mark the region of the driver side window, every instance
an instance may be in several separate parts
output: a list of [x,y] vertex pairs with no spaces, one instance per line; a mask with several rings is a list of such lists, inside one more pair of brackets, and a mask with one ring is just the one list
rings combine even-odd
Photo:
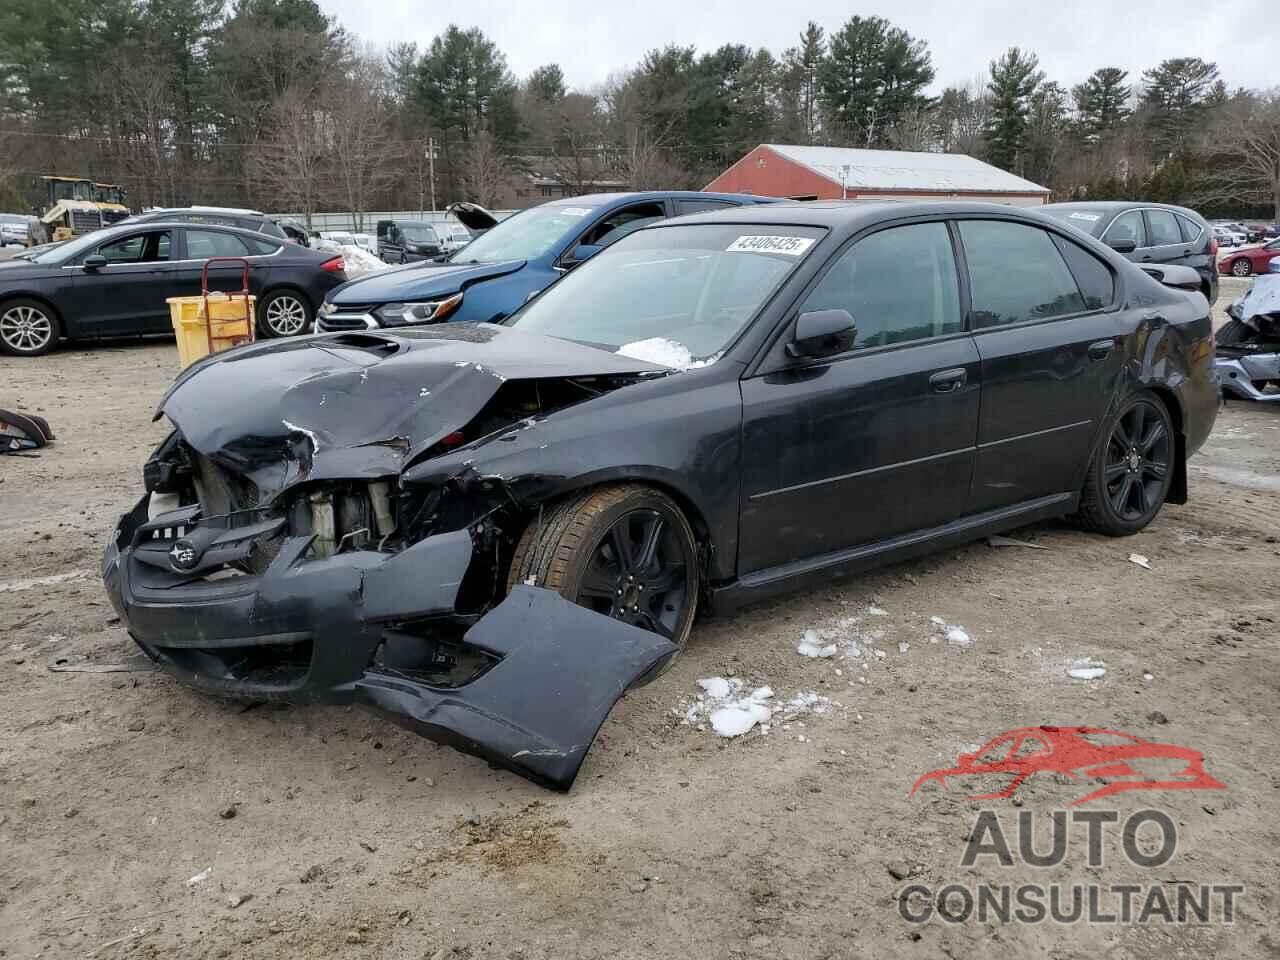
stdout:
[[607,246],[633,231],[665,218],[665,211],[662,203],[646,203],[626,207],[614,212],[593,227],[582,237],[580,244]]
[[800,307],[801,312],[843,308],[853,317],[857,329],[854,350],[957,333],[963,329],[956,267],[949,233],[944,223],[936,222],[889,228],[865,237],[840,256]]

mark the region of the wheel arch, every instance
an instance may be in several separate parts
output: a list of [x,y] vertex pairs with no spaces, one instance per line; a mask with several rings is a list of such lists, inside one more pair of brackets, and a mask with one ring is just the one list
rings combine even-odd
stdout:
[[1186,504],[1188,497],[1188,489],[1186,463],[1187,459],[1187,444],[1184,427],[1185,417],[1181,401],[1175,390],[1163,383],[1148,383],[1147,388],[1163,403],[1170,416],[1174,426],[1175,452],[1174,474],[1165,501],[1176,504]]
[[623,484],[633,484],[651,487],[669,497],[679,507],[692,528],[699,551],[699,563],[704,585],[710,582],[718,544],[705,513],[693,495],[681,486],[677,478],[659,470],[638,468],[615,468],[572,477],[532,504],[524,511],[526,520],[535,519],[540,511],[554,504],[599,488]]

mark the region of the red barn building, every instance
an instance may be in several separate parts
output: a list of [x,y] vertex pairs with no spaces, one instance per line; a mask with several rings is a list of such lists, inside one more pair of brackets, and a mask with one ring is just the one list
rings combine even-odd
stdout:
[[1050,190],[966,155],[937,153],[769,144],[759,145],[705,187],[706,191],[731,192],[805,200],[854,199],[954,199],[982,200],[1019,206],[1032,206],[1046,203]]

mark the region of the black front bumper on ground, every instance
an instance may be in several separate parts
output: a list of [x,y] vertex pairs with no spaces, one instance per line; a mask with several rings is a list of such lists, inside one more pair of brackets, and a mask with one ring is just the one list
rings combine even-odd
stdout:
[[400,671],[380,666],[379,650],[386,642],[405,643],[401,625],[430,623],[433,617],[453,619],[457,592],[472,558],[472,540],[466,530],[429,537],[396,554],[357,549],[324,559],[309,559],[310,537],[288,538],[263,574],[208,579],[161,568],[155,559],[180,537],[190,537],[190,509],[147,519],[147,497],[121,520],[104,557],[103,579],[111,601],[136,642],[159,666],[183,682],[217,694],[298,702],[365,703],[389,712],[396,721],[424,735],[560,791],[569,789],[601,724],[624,691],[653,677],[677,650],[667,639],[573,605],[552,591],[523,585],[465,630],[460,642],[487,664],[458,686],[435,686]]

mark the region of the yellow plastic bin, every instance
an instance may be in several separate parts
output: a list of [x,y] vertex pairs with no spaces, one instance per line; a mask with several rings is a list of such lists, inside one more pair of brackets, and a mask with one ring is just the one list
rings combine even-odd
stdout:
[[179,297],[167,298],[179,353],[181,370],[212,352],[217,352],[254,340],[253,320],[255,313],[256,296],[213,292],[207,296],[211,322],[206,321],[203,296]]

